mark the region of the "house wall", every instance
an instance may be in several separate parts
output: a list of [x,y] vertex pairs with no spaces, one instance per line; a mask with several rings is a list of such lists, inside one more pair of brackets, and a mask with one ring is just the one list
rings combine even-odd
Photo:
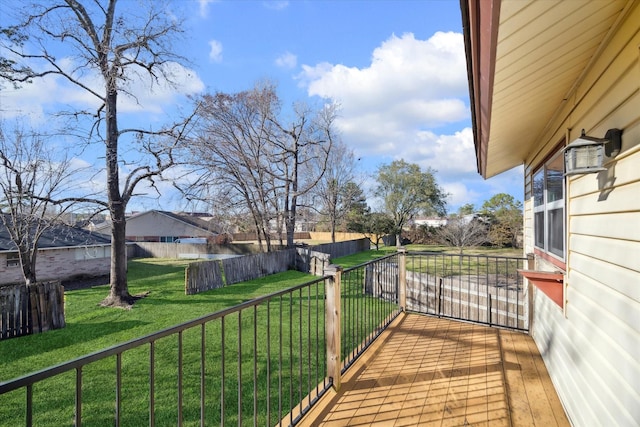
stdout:
[[[540,151],[526,160],[525,169],[525,243],[527,252],[533,252],[533,221],[531,193],[531,173],[564,137],[569,142],[578,137],[582,128],[589,135],[603,137],[609,127],[623,129],[621,153],[606,164],[607,170],[596,174],[577,175],[567,178],[566,205],[566,241],[565,306],[563,310],[541,292],[535,292],[532,333],[569,417],[575,426],[610,425],[625,426],[640,425],[640,232],[640,1],[630,2],[629,12],[600,55],[588,70],[567,103],[552,120],[540,142]],[[538,257],[536,261],[538,269],[553,269]]]
[[[204,229],[165,215],[157,211],[150,211],[143,214],[131,217],[127,219],[126,230],[126,238],[132,240],[137,240],[158,241],[160,237],[164,236],[181,237],[208,237],[216,235]],[[98,228],[95,231],[109,236],[110,233],[110,225],[106,224]]]
[[[110,268],[110,246],[97,246],[95,247],[82,247],[47,249],[40,250],[36,261],[36,268],[37,278],[39,282],[58,280],[63,280],[82,275],[97,276],[109,274]],[[0,285],[24,282],[20,266],[7,266],[6,253],[1,253],[0,258]]]

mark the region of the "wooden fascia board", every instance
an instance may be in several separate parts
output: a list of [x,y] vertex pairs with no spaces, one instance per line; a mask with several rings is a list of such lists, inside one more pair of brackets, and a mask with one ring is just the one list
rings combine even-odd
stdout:
[[478,172],[486,179],[488,145],[490,133],[491,110],[499,20],[500,6],[501,0],[461,0],[462,23],[466,55],[472,120]]

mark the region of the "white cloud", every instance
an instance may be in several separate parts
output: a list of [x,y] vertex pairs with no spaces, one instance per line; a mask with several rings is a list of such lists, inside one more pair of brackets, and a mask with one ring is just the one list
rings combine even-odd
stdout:
[[304,65],[300,78],[308,87],[309,94],[339,100],[347,110],[355,110],[370,106],[379,106],[381,102],[396,102],[411,99],[430,100],[466,96],[467,92],[467,83],[463,39],[460,33],[437,33],[428,40],[417,40],[411,32],[400,37],[392,36],[373,52],[370,67],[361,69],[340,64],[332,65],[324,63],[314,66]]
[[215,62],[221,62],[222,60],[222,52],[223,48],[222,43],[216,40],[210,40],[209,43],[210,49],[209,53],[209,57],[210,61]]
[[209,4],[214,2],[217,0],[198,0],[199,6],[199,11],[200,17],[205,18],[207,17],[208,13],[208,8]]
[[[5,118],[20,116],[29,116],[33,122],[45,119],[46,113],[51,112],[88,110],[93,113],[100,104],[100,100],[89,92],[58,76],[50,75],[39,79],[34,79],[33,83],[27,84],[16,90],[4,88],[0,92],[1,116]],[[162,73],[157,73],[161,78],[157,81],[145,72],[131,70],[127,75],[128,80],[121,86],[128,94],[122,91],[118,99],[119,112],[146,112],[159,113],[174,106],[176,99],[181,96],[198,93],[204,90],[205,86],[195,71],[174,62],[162,64]],[[84,70],[84,74],[76,77],[87,87],[94,88],[99,95],[104,91],[102,78],[93,70]],[[70,59],[64,59],[59,62],[64,70],[72,70],[77,66]]]
[[[315,95],[338,102],[341,107],[339,126],[345,140],[361,154],[387,154],[396,157],[402,152],[405,159],[426,158],[436,154],[446,155],[449,151],[438,149],[446,136],[439,137],[432,133],[435,128],[468,120],[469,112],[466,102],[468,95],[463,39],[461,34],[437,32],[429,40],[418,40],[411,33],[398,37],[393,35],[373,51],[370,66],[363,68],[351,67],[341,64],[320,63],[314,66],[302,65],[303,72],[298,76],[301,85],[306,86],[310,96]],[[469,132],[463,139],[468,146],[471,142]],[[449,163],[442,161],[435,161],[444,165]],[[462,134],[456,137],[462,140]]]
[[301,86],[306,87],[309,95],[332,100],[340,104],[341,108],[336,124],[341,132],[343,140],[354,149],[358,157],[366,158],[379,164],[399,159],[418,164],[424,169],[431,168],[437,171],[436,178],[445,191],[450,193],[449,206],[454,212],[463,203],[481,204],[488,192],[507,192],[518,184],[518,178],[504,184],[491,184],[482,180],[477,171],[472,129],[469,125],[468,88],[463,38],[462,34],[437,32],[427,40],[417,40],[413,34],[405,34],[400,37],[393,35],[372,52],[370,65],[361,68],[340,64],[319,63],[313,66],[304,64],[298,79]]
[[297,64],[297,56],[287,51],[281,55],[277,58],[276,57],[275,64],[279,67],[284,68],[291,69],[295,68]]
[[469,203],[473,203],[477,210],[479,207],[478,202],[483,195],[467,187],[464,183],[458,182],[446,182],[441,184],[445,192],[449,194],[447,199],[448,211],[451,213],[457,212],[457,207]]
[[281,10],[287,8],[289,5],[289,1],[275,0],[265,0],[267,1],[263,1],[263,4],[266,8],[274,10]]
[[470,175],[475,176],[477,172],[472,129],[467,127],[451,135],[437,135],[428,131],[417,132],[417,140],[411,141],[414,142],[400,151],[409,158],[413,158],[413,161],[420,164],[424,167],[429,166],[438,171],[438,175],[445,177],[465,175]]

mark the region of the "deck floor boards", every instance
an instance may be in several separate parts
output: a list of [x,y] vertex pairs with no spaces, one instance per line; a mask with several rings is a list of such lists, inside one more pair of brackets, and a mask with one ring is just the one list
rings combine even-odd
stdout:
[[299,423],[304,426],[462,426],[570,426],[533,340],[528,334],[415,314],[402,314],[345,373],[340,392],[330,391]]

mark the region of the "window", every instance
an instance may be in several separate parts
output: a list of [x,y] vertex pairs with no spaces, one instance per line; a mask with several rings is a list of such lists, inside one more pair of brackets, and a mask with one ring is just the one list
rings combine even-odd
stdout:
[[534,216],[534,242],[536,247],[545,252],[564,260],[565,225],[564,220],[564,198],[565,186],[563,160],[562,152],[559,151],[538,170],[534,173],[533,180]]
[[110,246],[88,246],[84,247],[76,248],[75,253],[75,260],[86,260],[104,258],[110,257]]
[[20,260],[19,253],[15,252],[16,253],[7,253],[6,258],[6,266],[9,267],[15,267],[20,266]]
[[172,236],[160,236],[160,242],[164,242],[169,243],[174,242],[177,238],[178,237]]

